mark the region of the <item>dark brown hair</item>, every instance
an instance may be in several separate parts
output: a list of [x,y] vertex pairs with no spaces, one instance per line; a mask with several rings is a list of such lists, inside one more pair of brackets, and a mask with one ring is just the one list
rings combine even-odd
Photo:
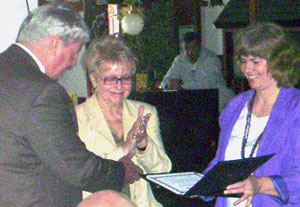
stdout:
[[280,26],[275,23],[260,23],[252,25],[239,32],[236,39],[235,44],[235,59],[238,65],[240,64],[240,60],[241,56],[246,56],[250,55],[255,57],[259,57],[267,60],[268,68],[272,75],[272,76],[277,82],[278,87],[290,87],[295,85],[298,81],[300,74],[300,53],[295,41],[291,39],[289,34]]

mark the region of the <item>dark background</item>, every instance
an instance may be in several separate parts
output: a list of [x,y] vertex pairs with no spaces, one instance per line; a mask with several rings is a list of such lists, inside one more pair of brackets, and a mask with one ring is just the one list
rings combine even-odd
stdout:
[[[166,151],[172,162],[173,167],[171,172],[186,172],[191,171],[202,172],[213,158],[216,150],[219,130],[218,123],[218,91],[215,89],[209,89],[205,90],[191,90],[169,91],[170,92],[159,91],[133,92],[128,98],[146,102],[156,106],[160,120],[160,128],[163,141]],[[153,184],[151,185],[156,198],[166,207],[197,206],[197,207],[208,206],[212,206],[214,202],[204,202],[198,198],[193,199],[180,196],[174,194]]]

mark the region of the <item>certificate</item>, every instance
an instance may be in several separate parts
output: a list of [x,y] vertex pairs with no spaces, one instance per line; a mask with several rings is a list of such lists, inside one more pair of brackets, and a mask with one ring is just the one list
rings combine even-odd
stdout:
[[184,172],[182,173],[177,173],[157,174],[147,174],[145,178],[148,180],[153,182],[179,195],[183,195],[195,185],[203,176],[203,174],[194,172]]
[[228,185],[244,180],[248,177],[258,168],[274,156],[274,154],[270,154],[272,155],[268,155],[257,157],[226,161],[219,162],[209,171],[204,175],[200,173],[194,172],[163,173],[142,175],[143,178],[160,186],[178,195],[191,196],[195,195],[214,196],[239,197],[241,194],[236,194],[224,195],[223,192]]

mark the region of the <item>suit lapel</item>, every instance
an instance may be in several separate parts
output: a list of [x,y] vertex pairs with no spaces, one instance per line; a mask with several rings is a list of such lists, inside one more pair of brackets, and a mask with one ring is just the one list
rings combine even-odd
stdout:
[[[86,110],[87,110],[88,121],[89,121],[91,126],[97,133],[101,135],[101,139],[105,139],[109,142],[114,146],[116,146],[115,142],[105,118],[100,106],[98,103],[96,95],[94,94],[88,101]],[[94,139],[97,139],[97,137],[94,137]]]
[[[87,103],[86,112],[88,120],[91,126],[99,135],[102,139],[106,139],[109,142],[114,146],[116,146],[115,142],[105,118],[100,106],[99,105],[95,94],[92,97],[87,100]],[[124,137],[124,141],[127,137],[127,135],[133,124],[137,118],[138,110],[138,108],[134,106],[130,100],[126,100],[124,101],[123,110],[123,117]],[[97,137],[93,138],[97,140]]]
[[16,63],[17,65],[21,65],[24,67],[16,67],[16,69],[22,68],[26,69],[23,71],[19,71],[20,75],[24,74],[25,73],[29,73],[36,72],[44,75],[40,70],[37,64],[31,56],[24,50],[17,45],[14,44],[8,48],[7,52],[13,54],[14,57],[12,58],[15,64]]

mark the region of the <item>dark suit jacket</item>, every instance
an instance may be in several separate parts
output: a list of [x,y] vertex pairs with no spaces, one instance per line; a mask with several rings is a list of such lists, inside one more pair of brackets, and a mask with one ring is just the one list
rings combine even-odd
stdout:
[[92,192],[103,189],[121,190],[124,176],[124,169],[121,163],[100,158],[87,150],[77,135],[77,122],[72,104],[65,90],[56,82],[52,80],[40,71],[34,60],[22,49],[16,45],[12,45],[9,49],[0,55],[0,207],[8,203],[12,206],[23,207],[73,207],[81,200],[81,191],[86,190]]

